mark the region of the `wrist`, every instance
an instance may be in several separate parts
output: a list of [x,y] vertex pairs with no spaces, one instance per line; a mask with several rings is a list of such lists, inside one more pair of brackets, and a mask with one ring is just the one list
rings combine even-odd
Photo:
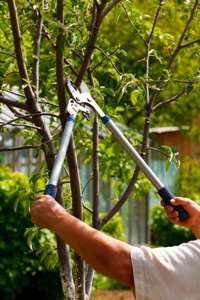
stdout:
[[54,210],[53,213],[53,218],[49,221],[51,222],[50,226],[53,231],[57,232],[58,228],[59,230],[60,224],[62,224],[65,217],[66,213],[65,209],[63,207],[59,207],[59,209]]
[[195,223],[192,227],[191,225],[191,228],[190,228],[195,236],[200,239],[200,211],[199,214]]

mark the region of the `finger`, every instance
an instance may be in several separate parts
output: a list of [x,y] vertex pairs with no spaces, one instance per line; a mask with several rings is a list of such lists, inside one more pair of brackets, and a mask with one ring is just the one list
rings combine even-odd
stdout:
[[40,195],[36,197],[35,200],[36,201],[41,199],[42,197],[43,199],[43,195]]
[[161,206],[165,207],[165,204],[163,200],[161,200],[160,203]]
[[176,211],[171,212],[167,213],[168,218],[171,218],[169,219],[174,218],[175,218],[179,217],[179,213]]
[[47,199],[52,200],[53,198],[51,196],[47,195],[40,195],[36,197],[35,201],[41,200],[39,201],[46,201]]
[[166,212],[169,213],[170,213],[174,211],[174,207],[169,205],[168,205],[164,207]]
[[174,217],[176,218],[170,218],[170,222],[174,224],[179,224],[180,220],[179,221],[179,217]]

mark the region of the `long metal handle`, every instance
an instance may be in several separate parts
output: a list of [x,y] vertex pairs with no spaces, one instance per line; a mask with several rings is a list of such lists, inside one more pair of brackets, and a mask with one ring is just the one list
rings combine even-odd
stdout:
[[45,190],[45,195],[49,195],[55,198],[57,193],[57,186],[60,175],[68,147],[69,143],[72,133],[74,127],[75,117],[71,115],[70,114],[67,118],[64,130],[62,135],[60,147],[55,159],[53,167],[51,173],[50,178]]
[[[115,124],[108,116],[104,115],[102,118],[103,123],[105,124],[117,140],[123,147],[127,152],[130,155],[146,176],[152,183],[157,189],[159,194],[163,200],[165,204],[171,205],[170,201],[173,197],[173,195],[168,191],[164,185],[148,165],[139,154],[126,138]],[[174,206],[174,209],[178,211],[180,220],[186,220],[189,216],[188,214],[182,206]]]

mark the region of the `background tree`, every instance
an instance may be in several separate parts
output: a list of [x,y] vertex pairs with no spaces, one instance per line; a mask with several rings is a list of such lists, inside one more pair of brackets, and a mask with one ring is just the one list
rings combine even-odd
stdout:
[[[25,144],[20,147],[33,147],[43,152],[48,172],[52,169],[54,156],[59,145],[59,139],[66,119],[66,97],[65,80],[69,75],[79,87],[83,78],[91,88],[92,94],[105,111],[113,115],[119,123],[125,123],[132,131],[125,130],[130,138],[135,140],[135,144],[147,162],[149,161],[149,134],[150,126],[165,124],[174,124],[181,124],[185,115],[184,124],[191,125],[191,121],[197,114],[199,107],[198,99],[199,79],[199,33],[197,29],[199,20],[199,1],[122,1],[118,0],[106,1],[70,1],[66,3],[62,0],[55,1],[21,1],[7,0],[0,3],[1,18],[0,25],[0,53],[2,62],[0,69],[1,103],[9,108],[15,117],[11,120],[2,123],[5,132],[10,124],[24,129],[19,133],[24,136]],[[144,178],[139,176],[139,170],[113,141],[111,137],[104,132],[102,141],[99,145],[99,126],[97,116],[93,120],[92,143],[90,134],[86,129],[86,122],[81,116],[75,132],[76,141],[72,135],[67,156],[71,195],[65,204],[77,218],[83,219],[82,191],[76,153],[83,147],[86,158],[92,157],[93,198],[92,203],[92,225],[99,230],[118,212],[130,195],[134,187],[143,186]],[[69,248],[56,236],[61,278],[65,299],[83,299],[90,295],[93,271],[75,254],[73,254],[73,275]],[[121,184],[115,186],[121,195],[108,212],[102,218],[99,207],[99,179],[103,175],[107,180],[111,175],[115,183],[120,178]],[[69,194],[69,184],[61,178],[58,191],[57,201],[64,206],[63,195]],[[148,223],[149,204],[146,196],[146,219]],[[10,94],[16,86],[18,95],[13,99]],[[99,168],[99,150],[101,154],[101,163],[104,167],[102,172]],[[44,165],[40,176],[48,176]],[[147,188],[142,192],[147,195]],[[77,128],[82,128],[83,132]]]

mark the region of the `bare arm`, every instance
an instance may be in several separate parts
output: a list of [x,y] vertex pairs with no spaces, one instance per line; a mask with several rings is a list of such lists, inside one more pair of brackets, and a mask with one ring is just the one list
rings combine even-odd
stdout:
[[130,245],[110,237],[92,228],[68,213],[52,198],[48,196],[41,196],[36,200],[31,209],[32,221],[36,224],[54,231],[58,235],[71,247],[89,264],[98,272],[122,282],[132,288],[134,287],[133,273],[130,255]]
[[172,223],[180,225],[191,229],[193,233],[196,237],[198,239],[200,239],[200,206],[195,202],[187,198],[179,197],[175,197],[175,198],[171,200],[171,203],[176,206],[177,205],[181,205],[188,212],[189,216],[189,218],[183,222],[181,222],[178,216],[178,213],[170,206],[165,206],[165,210],[168,217]]

